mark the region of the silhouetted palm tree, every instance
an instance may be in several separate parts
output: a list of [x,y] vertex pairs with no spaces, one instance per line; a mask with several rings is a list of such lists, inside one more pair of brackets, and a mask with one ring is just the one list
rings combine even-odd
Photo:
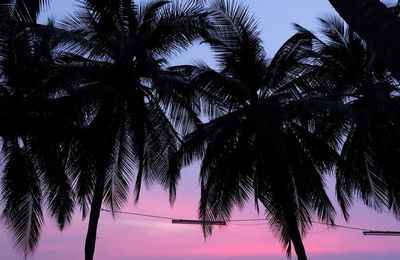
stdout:
[[[86,0],[78,10],[57,28],[50,23],[46,26],[36,24],[39,10],[49,2],[45,0],[29,1],[0,1],[0,120],[8,123],[0,125],[4,169],[2,179],[3,216],[15,239],[15,247],[26,256],[36,248],[43,222],[43,203],[62,229],[70,222],[75,201],[80,205],[84,218],[91,210],[85,248],[85,259],[93,259],[98,221],[102,204],[106,203],[113,211],[121,208],[127,199],[131,184],[135,180],[135,199],[138,200],[142,184],[160,183],[169,193],[173,203],[180,168],[197,159],[203,159],[200,175],[202,193],[199,212],[201,220],[229,220],[234,205],[242,206],[253,197],[257,210],[259,202],[264,206],[270,226],[290,254],[292,243],[299,259],[307,259],[302,238],[310,227],[313,213],[326,222],[332,222],[335,212],[325,192],[324,174],[335,165],[337,169],[337,195],[345,216],[354,196],[360,196],[366,204],[380,210],[387,207],[400,217],[400,179],[397,172],[400,168],[396,160],[399,156],[398,81],[380,65],[379,61],[360,38],[349,30],[338,19],[323,19],[325,42],[298,25],[299,32],[288,40],[271,60],[266,58],[255,20],[246,8],[231,1],[215,1],[207,14],[199,1],[156,1],[141,5],[131,0]],[[216,53],[219,69],[214,70],[203,64],[167,68],[167,59],[203,37]],[[366,40],[384,61],[387,57],[380,52],[382,46],[367,35]],[[202,124],[198,118],[204,112],[211,121]],[[203,225],[204,235],[211,235],[212,225]],[[181,134],[188,134],[179,151]],[[365,7],[373,9],[376,1],[371,0]],[[340,160],[335,150],[340,150]]]
[[3,170],[1,182],[1,192],[3,207],[2,217],[14,236],[14,245],[17,250],[26,255],[33,252],[38,242],[43,221],[43,205],[46,204],[50,214],[56,221],[61,230],[70,222],[74,204],[71,182],[65,173],[62,158],[65,130],[68,121],[72,125],[73,121],[68,118],[71,114],[65,110],[67,102],[59,92],[64,81],[50,77],[55,75],[54,48],[59,44],[59,40],[53,34],[53,28],[51,24],[44,26],[36,24],[37,9],[25,6],[22,8],[23,1],[1,1],[0,7],[0,105],[2,125],[0,132],[2,139],[2,164]]
[[400,43],[400,18],[395,15],[392,10],[388,9],[380,0],[330,0],[330,2],[338,12],[350,26],[355,31],[356,31],[377,54],[388,68],[399,75],[400,73],[400,51],[398,47]]
[[328,129],[337,137],[341,135],[343,139],[341,153],[342,160],[338,163],[336,171],[336,193],[346,219],[349,217],[348,210],[352,203],[354,195],[360,197],[365,204],[377,210],[391,209],[397,218],[399,215],[399,179],[398,170],[400,166],[398,161],[400,148],[400,139],[399,132],[400,122],[398,116],[400,106],[398,82],[385,68],[380,60],[359,36],[348,28],[342,20],[335,17],[330,17],[320,20],[322,25],[323,42],[315,36],[317,48],[316,56],[321,65],[321,73],[325,73],[325,79],[329,79],[328,88],[320,88],[320,96],[326,95],[327,99],[336,102],[342,113],[327,117],[322,128]]
[[[275,234],[286,248],[290,257],[292,243],[299,259],[307,259],[302,239],[311,225],[314,212],[322,221],[333,222],[335,211],[324,189],[324,173],[334,163],[335,153],[324,141],[313,134],[313,126],[312,113],[319,114],[317,109],[306,117],[302,111],[310,104],[303,100],[312,88],[313,65],[308,63],[303,54],[311,47],[312,39],[308,33],[299,32],[285,43],[272,60],[267,60],[259,35],[255,18],[250,15],[247,8],[232,1],[216,1],[213,5],[214,11],[211,17],[217,32],[210,35],[208,40],[216,54],[219,68],[217,72],[203,64],[193,67],[185,67],[192,70],[192,83],[201,92],[208,94],[202,98],[219,106],[213,111],[224,114],[203,124],[194,132],[188,135],[179,151],[171,162],[171,175],[178,174],[181,167],[189,164],[195,160],[202,160],[200,175],[201,185],[201,197],[198,216],[203,220],[229,220],[234,206],[242,207],[252,196],[257,208],[259,201],[264,206],[268,222]],[[206,236],[211,234],[212,226],[205,224],[203,230]]]
[[113,210],[119,209],[126,201],[132,180],[136,177],[135,196],[137,202],[143,181],[147,184],[158,182],[171,193],[171,202],[174,198],[174,189],[176,180],[167,175],[168,159],[176,150],[179,143],[179,135],[174,126],[183,133],[190,131],[198,124],[198,108],[188,85],[178,72],[166,67],[168,58],[187,47],[194,41],[200,38],[205,19],[201,6],[192,1],[155,1],[140,5],[133,1],[93,1],[87,0],[81,8],[63,22],[62,27],[76,34],[81,39],[76,43],[69,41],[65,47],[66,51],[63,60],[65,69],[79,71],[82,77],[76,89],[79,91],[86,90],[90,98],[86,108],[86,129],[72,142],[68,167],[69,172],[73,175],[78,202],[81,206],[84,218],[90,206],[89,225],[85,249],[85,259],[93,259],[98,221],[103,201]]

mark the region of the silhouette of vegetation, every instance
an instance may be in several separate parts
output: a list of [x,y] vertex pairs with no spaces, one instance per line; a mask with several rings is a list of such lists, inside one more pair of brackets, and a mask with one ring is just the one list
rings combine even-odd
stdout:
[[[137,201],[143,181],[147,184],[158,182],[168,190],[173,182],[166,173],[169,156],[176,151],[179,141],[179,134],[174,130],[190,131],[197,123],[195,97],[180,75],[167,67],[167,58],[182,50],[198,39],[205,23],[201,5],[190,2],[157,1],[140,5],[130,1],[87,1],[72,15],[63,21],[58,28],[40,26],[32,19],[21,19],[16,5],[4,4],[4,9],[10,17],[2,28],[5,36],[10,35],[9,41],[2,41],[2,63],[5,100],[2,104],[7,116],[16,125],[8,128],[11,136],[4,136],[5,172],[3,179],[4,216],[8,225],[15,235],[15,245],[25,255],[33,251],[37,243],[43,221],[42,202],[42,189],[48,189],[50,214],[57,218],[61,229],[70,221],[74,203],[80,206],[84,218],[90,212],[89,225],[85,253],[87,259],[93,258],[97,225],[101,206],[104,201],[112,210],[119,209],[126,200],[132,180],[136,179],[135,190]],[[72,111],[73,118],[62,115],[58,111]],[[16,111],[8,112],[7,100]],[[43,106],[43,101],[51,103],[52,107]],[[60,133],[52,124],[60,125]],[[171,189],[171,202],[175,195]],[[47,177],[47,173],[56,175]],[[65,104],[57,101],[66,100]]]
[[64,144],[70,135],[69,131],[73,131],[73,112],[63,109],[70,101],[57,93],[67,81],[62,75],[56,73],[57,63],[55,59],[56,53],[54,49],[59,43],[51,23],[46,26],[36,24],[36,18],[38,5],[33,5],[30,13],[25,13],[28,9],[22,7],[23,1],[2,1],[0,5],[0,82],[1,118],[4,122],[0,128],[2,139],[2,164],[3,170],[1,184],[2,215],[8,228],[12,231],[14,238],[14,247],[24,255],[31,253],[37,245],[43,221],[43,212],[42,207],[45,203],[50,214],[55,220],[61,230],[69,224],[72,217],[74,202],[72,185],[68,177],[65,173],[63,164],[66,152]]
[[[198,120],[194,109],[190,88],[178,73],[166,67],[168,58],[187,47],[194,41],[199,39],[204,23],[204,15],[201,6],[189,1],[155,1],[139,5],[132,1],[115,1],[105,3],[101,1],[86,1],[82,7],[62,23],[62,28],[71,32],[78,36],[79,42],[71,42],[64,54],[63,61],[69,69],[80,71],[85,85],[78,88],[85,90],[90,98],[87,107],[89,120],[85,129],[74,140],[71,145],[72,153],[69,168],[77,185],[77,202],[81,207],[84,217],[90,207],[89,227],[86,241],[85,252],[86,259],[93,259],[98,221],[103,200],[112,210],[121,208],[126,201],[132,179],[136,177],[135,190],[135,200],[138,201],[142,183],[150,184],[156,182],[160,183],[165,189],[170,189],[176,181],[167,174],[169,158],[177,149],[179,142],[179,136],[175,129],[189,131],[194,128]],[[170,190],[172,200],[175,190]]]
[[394,10],[386,7],[380,0],[329,0],[329,1],[337,11],[350,26],[354,30],[365,40],[369,47],[373,49],[382,60],[387,67],[399,76],[400,70],[400,64],[398,61],[400,58],[400,52],[398,46],[400,42],[400,18],[394,13],[398,14],[398,9],[394,12]]
[[[218,62],[218,72],[202,64],[186,68],[192,71],[191,85],[214,97],[216,108],[222,115],[198,127],[196,131],[188,135],[175,160],[175,170],[172,174],[179,174],[179,169],[199,159],[202,163],[200,173],[201,187],[201,197],[199,211],[199,216],[202,220],[229,221],[232,210],[237,205],[243,207],[250,199],[254,200],[257,210],[260,202],[264,207],[267,220],[272,230],[286,248],[287,255],[290,256],[292,243],[299,259],[307,259],[301,236],[306,234],[311,225],[312,218],[315,213],[323,222],[333,223],[335,211],[325,191],[324,177],[335,161],[336,151],[327,145],[323,139],[313,133],[313,117],[325,112],[317,107],[305,116],[303,110],[311,104],[309,93],[314,89],[312,78],[314,74],[314,67],[305,55],[312,46],[313,40],[310,34],[300,31],[286,42],[272,59],[268,59],[265,54],[255,18],[251,15],[246,7],[233,2],[217,1],[211,8],[215,11],[210,18],[217,32],[208,39]],[[212,226],[206,225],[202,227],[206,236],[211,234]]]
[[354,196],[358,196],[365,204],[379,211],[389,208],[398,219],[399,215],[399,185],[398,174],[396,173],[399,168],[398,156],[400,145],[399,132],[400,122],[397,116],[400,107],[399,92],[399,82],[385,67],[377,56],[356,33],[348,28],[342,20],[335,17],[327,17],[320,20],[322,27],[322,41],[314,35],[316,51],[310,55],[320,64],[320,75],[324,75],[328,83],[326,88],[319,88],[319,94],[328,100],[337,103],[338,108],[336,113],[332,113],[325,118],[323,123],[331,133],[329,139],[337,139],[336,146],[341,146],[340,153],[340,159],[336,166],[336,194],[345,218],[349,218],[348,209],[352,203]]
[[[69,16],[59,23],[37,24],[38,14],[50,1],[0,1],[0,118],[4,124],[0,125],[3,170],[1,180],[2,217],[13,236],[15,249],[25,256],[33,253],[38,243],[44,219],[44,205],[61,230],[70,224],[75,206],[79,206],[83,218],[90,217],[85,247],[85,259],[93,259],[100,211],[103,203],[113,211],[122,209],[132,188],[137,203],[142,185],[157,183],[169,192],[170,202],[174,202],[181,168],[201,159],[199,218],[203,220],[229,221],[233,209],[252,200],[257,210],[263,210],[270,227],[290,257],[293,246],[299,260],[307,258],[302,239],[310,228],[314,217],[325,223],[333,224],[336,212],[326,193],[325,178],[332,173],[336,178],[336,193],[345,219],[355,198],[359,198],[367,205],[378,211],[389,209],[396,217],[400,217],[399,139],[399,81],[387,68],[396,71],[367,36],[365,41],[336,17],[321,18],[321,37],[296,24],[297,33],[287,40],[271,59],[265,53],[257,22],[247,7],[231,0],[199,1],[156,1],[140,3],[132,0],[86,0]],[[191,65],[170,67],[168,60],[198,41],[210,45],[219,66],[215,70],[202,62]],[[202,226],[205,237],[212,234],[212,226],[207,224]]]

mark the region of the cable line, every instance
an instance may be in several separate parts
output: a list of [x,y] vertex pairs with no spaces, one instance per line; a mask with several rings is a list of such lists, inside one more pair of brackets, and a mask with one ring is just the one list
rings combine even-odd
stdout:
[[[196,220],[180,219],[167,216],[147,214],[132,212],[120,211],[116,210],[104,209],[102,207],[101,211],[112,213],[116,213],[143,217],[159,219],[167,220],[171,220],[175,224],[199,224],[222,225],[226,225],[226,221],[218,221]],[[360,227],[341,225],[330,223],[326,223],[312,220],[311,223],[318,224],[328,226],[328,229],[316,233],[321,233],[327,230],[331,227],[334,227],[358,231],[362,231],[364,235],[390,236],[400,236],[400,231],[382,231],[369,229]],[[233,219],[228,222],[247,222],[266,221],[266,219],[256,218],[250,219]],[[234,224],[235,225],[245,226],[258,225],[263,225],[263,223]]]
[[130,212],[119,211],[115,210],[101,209],[101,211],[104,211],[110,213],[116,213],[128,215],[131,215],[143,217],[154,218],[168,220],[173,220],[174,218],[163,216],[154,215],[138,213]]
[[361,231],[371,231],[371,229],[369,229],[358,227],[347,226],[334,224],[330,223],[326,223],[317,221],[310,221],[313,223],[323,225],[334,227],[336,227],[346,229]]

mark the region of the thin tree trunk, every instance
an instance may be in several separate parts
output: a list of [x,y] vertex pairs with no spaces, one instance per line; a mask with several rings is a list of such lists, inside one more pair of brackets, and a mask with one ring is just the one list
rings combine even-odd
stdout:
[[96,180],[96,183],[92,201],[88,228],[85,245],[85,260],[92,260],[94,255],[96,239],[97,230],[103,198],[104,187],[105,183],[105,173],[99,174]]
[[297,224],[295,228],[296,229],[291,229],[292,242],[295,249],[295,250],[298,260],[307,260],[307,256],[306,253],[302,240]]
[[400,76],[400,18],[395,15],[391,10],[378,0],[329,0],[332,5],[353,30],[357,32],[376,53],[379,59],[386,65],[388,69]]
[[296,221],[295,218],[291,217],[289,217],[288,222],[290,230],[290,234],[291,238],[298,260],[307,260],[307,257],[305,249],[303,244],[301,235]]

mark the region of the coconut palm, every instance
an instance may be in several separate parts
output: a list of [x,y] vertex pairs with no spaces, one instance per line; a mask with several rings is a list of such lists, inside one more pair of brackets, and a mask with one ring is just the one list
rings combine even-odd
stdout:
[[1,13],[0,30],[0,101],[1,119],[3,123],[0,129],[0,133],[2,140],[2,163],[3,169],[1,181],[2,216],[7,226],[13,235],[15,248],[24,255],[32,253],[37,245],[43,220],[43,207],[45,203],[50,214],[55,220],[61,230],[68,225],[71,219],[74,204],[72,186],[64,170],[62,156],[63,151],[62,146],[66,138],[66,130],[68,124],[74,124],[70,117],[68,100],[58,93],[66,82],[62,80],[62,76],[51,78],[55,73],[54,49],[59,43],[59,39],[54,37],[52,25],[44,26],[36,24],[36,11],[32,10],[32,17],[22,13],[31,9],[21,8],[22,1],[1,1],[0,6]]
[[[323,113],[317,109],[307,115],[303,112],[312,102],[306,102],[305,98],[312,92],[312,84],[313,66],[303,54],[312,44],[312,39],[306,31],[300,32],[288,40],[281,48],[272,60],[267,59],[260,39],[256,21],[246,7],[231,1],[214,1],[211,19],[216,27],[216,33],[209,34],[208,41],[215,52],[219,68],[217,72],[203,64],[185,68],[192,71],[192,83],[200,93],[205,93],[202,99],[204,103],[213,101],[217,108],[212,111],[223,115],[212,119],[186,137],[180,149],[171,161],[171,175],[178,174],[181,167],[189,164],[195,160],[202,160],[200,173],[201,195],[199,210],[200,219],[206,221],[228,221],[235,206],[243,207],[251,198],[259,209],[258,203],[263,204],[269,225],[286,249],[287,255],[291,255],[292,243],[299,259],[307,259],[302,239],[311,225],[314,212],[324,222],[333,222],[335,211],[324,189],[324,172],[331,167],[336,152],[313,133],[313,116]],[[205,224],[203,230],[206,237],[212,233],[212,226]]]
[[148,185],[156,181],[170,191],[172,202],[174,198],[174,185],[176,180],[167,175],[168,159],[176,150],[180,139],[178,132],[185,133],[192,130],[198,124],[196,99],[183,77],[178,75],[178,71],[167,68],[167,59],[187,47],[194,41],[199,39],[204,26],[205,16],[200,5],[192,1],[157,1],[141,4],[131,0],[109,1],[94,1],[86,0],[82,7],[62,23],[62,28],[75,34],[79,42],[72,40],[65,44],[65,51],[62,61],[65,70],[78,72],[81,76],[75,90],[89,96],[84,113],[86,117],[84,131],[71,142],[68,170],[73,177],[78,202],[85,217],[90,208],[89,225],[85,248],[85,259],[93,259],[98,221],[103,201],[113,211],[121,208],[127,199],[131,184],[135,177],[135,201],[139,199],[142,182]]
[[[336,17],[328,17],[320,20],[322,25],[322,31],[324,41],[316,40],[317,48],[316,56],[320,61],[321,67],[330,83],[327,89],[320,88],[320,93],[341,107],[342,112],[341,116],[327,117],[323,128],[329,129],[331,134],[342,135],[344,139],[340,151],[342,160],[338,163],[336,171],[336,193],[345,217],[349,219],[348,210],[355,196],[363,200],[365,204],[379,211],[386,209],[392,210],[396,217],[399,217],[399,191],[398,161],[400,144],[398,131],[400,124],[397,114],[399,110],[399,83],[393,75],[387,71],[380,60],[359,36],[347,27],[344,22]],[[326,123],[330,122],[328,128]]]
[[398,46],[400,42],[400,18],[395,15],[391,9],[387,8],[380,0],[330,0],[330,2],[337,11],[353,30],[357,32],[378,55],[389,69],[398,74],[400,73],[400,52]]

